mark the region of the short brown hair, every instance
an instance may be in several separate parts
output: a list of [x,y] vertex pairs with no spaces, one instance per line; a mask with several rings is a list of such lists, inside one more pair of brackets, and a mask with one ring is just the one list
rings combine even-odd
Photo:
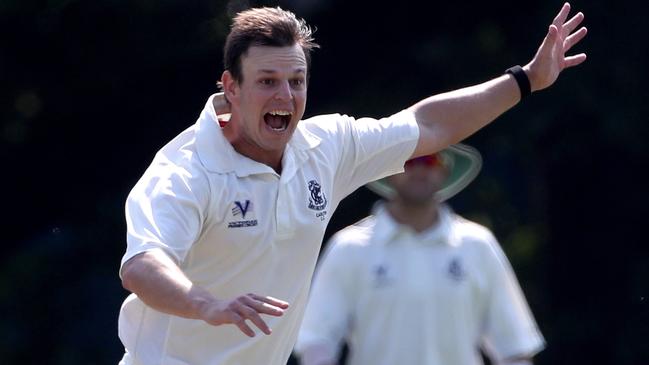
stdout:
[[313,48],[319,47],[314,41],[313,32],[303,19],[299,19],[291,12],[278,8],[263,7],[245,10],[235,15],[230,32],[227,37],[224,49],[224,68],[230,72],[234,80],[240,83],[243,79],[241,67],[241,59],[251,46],[266,46],[283,47],[298,44],[303,48],[308,67],[310,63],[310,53]]

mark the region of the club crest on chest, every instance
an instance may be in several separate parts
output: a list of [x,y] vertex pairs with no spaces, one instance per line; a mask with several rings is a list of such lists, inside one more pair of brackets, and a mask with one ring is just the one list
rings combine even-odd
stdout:
[[327,205],[327,199],[325,195],[322,191],[320,183],[315,180],[311,180],[307,182],[310,194],[309,199],[308,209],[309,208],[313,210],[320,211],[325,209]]

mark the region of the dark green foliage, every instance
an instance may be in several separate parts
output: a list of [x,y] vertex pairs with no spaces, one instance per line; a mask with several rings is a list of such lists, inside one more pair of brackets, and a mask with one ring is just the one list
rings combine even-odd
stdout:
[[[4,197],[3,254],[0,260],[0,358],[8,364],[116,364],[123,351],[117,337],[117,311],[126,294],[116,273],[125,247],[124,198],[160,146],[194,121],[220,76],[222,49],[231,13],[248,5],[275,4],[261,1],[227,1],[0,0],[0,156]],[[451,201],[457,211],[492,228],[508,254],[550,346],[537,358],[537,364],[639,364],[649,358],[649,250],[644,231],[647,227],[649,148],[647,53],[646,2],[635,1],[612,4],[593,0],[572,5],[585,13],[590,34],[573,52],[587,51],[589,58],[579,69],[567,70],[551,89],[535,94],[467,141],[483,152],[484,171],[469,188]],[[316,40],[323,47],[314,53],[307,116],[332,112],[375,117],[393,113],[423,97],[489,79],[512,65],[529,61],[561,2],[410,2],[305,0],[278,2],[317,26]],[[362,188],[341,204],[326,235],[366,215],[376,197]]]

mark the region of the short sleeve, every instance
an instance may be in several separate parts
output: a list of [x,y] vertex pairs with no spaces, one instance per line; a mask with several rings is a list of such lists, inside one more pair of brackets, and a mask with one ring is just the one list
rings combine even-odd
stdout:
[[325,350],[327,357],[333,361],[338,357],[343,341],[349,329],[353,296],[353,275],[352,270],[354,266],[350,260],[352,256],[349,251],[349,247],[336,240],[341,236],[334,235],[317,266],[313,281],[305,314],[295,348],[295,352],[300,355],[311,346],[317,346]]
[[158,164],[150,167],[131,191],[127,199],[125,208],[127,228],[127,250],[121,261],[121,265],[137,254],[156,249],[161,250],[179,264],[182,263],[191,247],[199,236],[202,228],[206,203],[204,198],[200,199],[198,195],[205,195],[209,187],[207,181],[191,174],[183,168],[171,165]]
[[346,188],[345,195],[349,194],[359,187],[367,183],[384,177],[402,172],[405,161],[411,156],[415,149],[419,136],[419,129],[413,113],[407,109],[389,117],[380,119],[362,118],[350,121],[348,137],[344,140],[346,144],[339,169],[340,186]]
[[494,237],[490,233],[489,242],[490,266],[487,271],[490,284],[489,298],[487,302],[487,316],[483,338],[486,350],[492,358],[499,361],[514,356],[533,356],[545,347],[545,341],[539,330],[512,268],[505,254]]

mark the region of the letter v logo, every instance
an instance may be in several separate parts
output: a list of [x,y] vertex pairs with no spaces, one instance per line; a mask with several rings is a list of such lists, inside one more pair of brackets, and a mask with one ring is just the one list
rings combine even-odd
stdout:
[[250,202],[251,201],[247,200],[245,201],[245,205],[242,205],[241,202],[237,201],[235,201],[236,206],[238,207],[242,215],[242,218],[245,218],[245,216],[249,208]]

